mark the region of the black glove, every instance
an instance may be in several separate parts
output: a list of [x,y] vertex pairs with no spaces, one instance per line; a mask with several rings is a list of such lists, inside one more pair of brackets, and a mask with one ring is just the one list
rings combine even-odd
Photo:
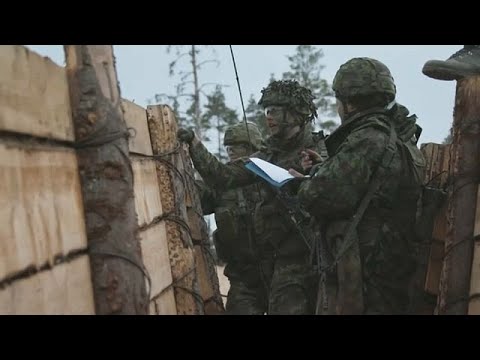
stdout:
[[177,139],[181,142],[186,143],[190,145],[193,140],[195,136],[195,133],[192,131],[194,130],[181,128],[177,131]]

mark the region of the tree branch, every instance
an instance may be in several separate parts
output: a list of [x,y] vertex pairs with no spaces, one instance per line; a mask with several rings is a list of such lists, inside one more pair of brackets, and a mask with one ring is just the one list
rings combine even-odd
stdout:
[[205,83],[200,86],[199,89],[201,89],[205,86],[212,85],[216,85],[222,87],[230,87],[230,85],[221,84],[217,83],[213,83],[212,82],[208,83]]
[[200,69],[201,66],[207,63],[214,62],[217,64],[217,68],[219,66],[220,62],[217,60],[206,60],[204,61],[203,61],[197,64],[197,68]]

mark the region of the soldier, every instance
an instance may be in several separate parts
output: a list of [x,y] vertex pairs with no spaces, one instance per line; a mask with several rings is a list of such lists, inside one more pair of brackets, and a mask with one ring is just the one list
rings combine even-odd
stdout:
[[[256,185],[250,185],[245,187],[220,191],[216,188],[207,186],[203,181],[197,180],[204,215],[214,213],[217,227],[213,235],[214,243],[218,258],[227,264],[223,274],[229,279],[230,285],[226,305],[226,313],[232,315],[262,315],[268,312],[268,292],[270,285],[273,262],[272,252],[262,253],[263,248],[258,246],[253,227],[253,213],[256,205],[259,201],[259,193]],[[258,127],[252,123],[248,123],[248,132],[245,123],[240,123],[227,128],[224,137],[224,144],[231,163],[254,152],[260,150],[263,139]]]
[[[244,167],[246,161],[239,161],[229,164],[223,164],[211,155],[191,130],[179,129],[178,138],[182,141],[190,144],[190,154],[196,169],[208,184],[220,189],[231,189],[257,182],[260,190],[261,202],[257,204],[254,214],[255,224],[255,236],[265,248],[264,252],[271,251],[274,258],[273,274],[270,288],[269,305],[269,314],[313,314],[314,306],[312,296],[312,273],[310,263],[310,251],[308,242],[302,234],[302,230],[294,223],[276,191],[268,184]],[[301,161],[298,155],[305,149],[312,149],[326,157],[323,133],[312,133],[309,126],[312,120],[317,116],[316,107],[313,102],[314,97],[309,89],[301,86],[297,81],[273,81],[263,90],[259,104],[265,108],[266,120],[270,134],[263,148],[253,156],[263,159],[286,169],[292,168],[302,172]]]
[[427,76],[434,79],[447,81],[458,80],[469,76],[480,75],[480,45],[464,45],[464,47],[444,61],[440,60],[430,60],[426,62],[422,70],[423,73]]
[[[301,182],[298,194],[300,202],[315,217],[323,220],[323,240],[320,253],[323,275],[316,312],[322,314],[403,314],[407,311],[409,303],[408,287],[415,269],[415,263],[412,251],[415,229],[417,203],[421,190],[425,160],[416,145],[420,132],[415,115],[409,116],[409,111],[402,105],[395,103],[396,87],[389,69],[382,62],[369,58],[354,58],[342,65],[334,77],[333,88],[337,101],[337,109],[343,124],[325,140],[329,157],[327,161],[313,167],[310,172],[311,178]],[[317,155],[309,151],[309,159],[304,161],[305,168],[315,162]],[[301,175],[291,171],[296,177]]]

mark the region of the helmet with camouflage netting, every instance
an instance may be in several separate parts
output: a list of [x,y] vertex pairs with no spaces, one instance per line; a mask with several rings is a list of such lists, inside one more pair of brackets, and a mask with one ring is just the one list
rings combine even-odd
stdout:
[[364,57],[354,58],[341,65],[335,76],[332,87],[337,98],[342,99],[346,99],[359,96],[367,96],[375,94],[384,94],[388,96],[389,101],[394,101],[396,94],[396,88],[395,83],[390,71],[386,65],[375,59]]
[[266,88],[262,89],[262,96],[258,104],[264,108],[275,105],[278,106],[283,106],[301,115],[304,123],[311,121],[317,117],[317,108],[313,101],[315,97],[309,89],[300,85],[296,80],[281,80],[277,81],[272,81]]
[[242,143],[247,144],[251,144],[255,150],[259,150],[261,146],[262,142],[262,135],[257,125],[251,122],[247,122],[248,126],[248,133],[245,123],[239,123],[228,127],[225,132],[224,137],[224,146],[234,145]]

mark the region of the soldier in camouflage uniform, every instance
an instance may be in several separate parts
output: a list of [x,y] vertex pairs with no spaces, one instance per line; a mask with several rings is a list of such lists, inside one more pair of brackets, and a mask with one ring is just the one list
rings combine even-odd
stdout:
[[[269,314],[313,314],[314,304],[312,293],[314,289],[308,247],[273,188],[244,167],[246,161],[239,161],[229,164],[223,164],[211,155],[191,130],[180,129],[178,133],[179,139],[190,144],[190,153],[195,167],[207,183],[219,189],[230,189],[258,182],[262,202],[257,204],[254,214],[256,239],[266,248],[262,251],[270,251],[275,259],[269,297]],[[317,115],[311,91],[301,86],[295,81],[272,81],[262,92],[262,97],[258,104],[265,108],[266,120],[270,133],[264,148],[252,156],[263,159],[286,169],[292,168],[302,172],[300,153],[307,148],[326,156],[323,133],[311,133],[310,123]]]
[[[219,259],[227,264],[223,274],[229,279],[230,285],[226,305],[226,313],[232,315],[262,315],[268,312],[268,291],[270,286],[273,263],[272,252],[262,252],[263,248],[258,244],[253,227],[253,213],[256,205],[260,199],[260,194],[256,185],[251,185],[239,188],[219,191],[216,187],[208,187],[203,181],[197,180],[204,215],[214,213],[217,227],[213,235],[216,252]],[[224,143],[231,163],[261,149],[262,136],[257,126],[252,123],[248,123],[248,132],[245,123],[240,123],[227,128],[224,137]]]
[[[421,130],[416,123],[416,115],[408,116],[409,112],[404,106],[395,103],[396,89],[391,73],[383,63],[371,58],[354,58],[342,65],[334,78],[333,87],[337,100],[337,108],[343,124],[325,140],[329,157],[327,161],[313,167],[310,172],[311,178],[302,181],[298,193],[301,204],[318,219],[322,219],[323,233],[320,255],[323,275],[319,292],[317,314],[405,314],[408,307],[408,286],[416,266],[412,252],[417,204],[421,189],[425,161],[416,144]],[[310,151],[310,160],[316,156]],[[362,208],[366,209],[362,217],[360,212]],[[354,218],[360,221],[355,226]]]

